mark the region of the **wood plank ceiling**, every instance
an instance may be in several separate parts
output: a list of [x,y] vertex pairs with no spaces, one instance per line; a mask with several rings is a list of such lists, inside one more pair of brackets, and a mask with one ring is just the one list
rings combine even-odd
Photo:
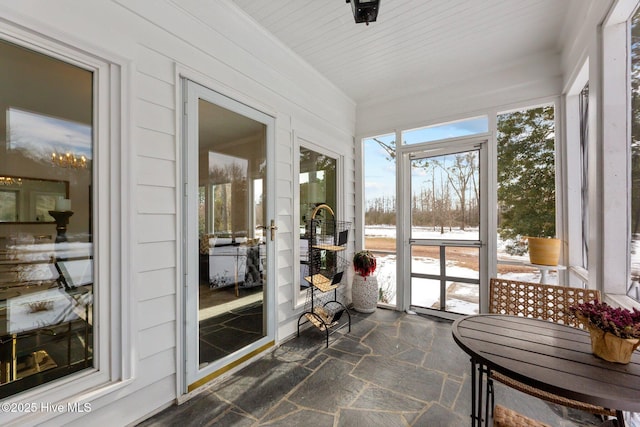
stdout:
[[354,23],[350,5],[343,0],[232,0],[260,25],[310,64],[357,103],[374,102],[385,94],[464,81],[467,75],[475,70],[490,71],[532,56],[548,52],[558,53],[562,47],[563,25],[576,0],[382,0],[377,21],[368,26]]

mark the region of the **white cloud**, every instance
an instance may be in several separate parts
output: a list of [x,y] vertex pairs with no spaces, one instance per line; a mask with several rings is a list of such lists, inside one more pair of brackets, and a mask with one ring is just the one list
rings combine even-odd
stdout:
[[8,149],[21,151],[27,156],[37,160],[50,160],[52,152],[63,153],[70,152],[77,156],[84,155],[87,159],[92,159],[92,130],[91,126],[62,119],[16,109],[10,107],[8,116],[9,120],[9,137],[7,143]]

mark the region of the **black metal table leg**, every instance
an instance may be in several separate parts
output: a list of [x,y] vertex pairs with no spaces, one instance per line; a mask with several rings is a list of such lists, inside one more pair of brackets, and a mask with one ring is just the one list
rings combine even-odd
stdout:
[[[471,376],[471,389],[472,393],[471,400],[471,407],[472,411],[471,416],[471,423],[472,427],[481,427],[487,424],[485,418],[489,413],[489,396],[485,395],[484,376],[486,369],[483,365],[471,359],[471,365],[472,369]],[[490,393],[489,386],[487,383],[486,390],[486,394]],[[486,405],[485,414],[483,414],[483,405]]]
[[481,397],[484,402],[484,421],[485,425],[489,425],[489,421],[493,418],[493,381],[490,375],[490,370],[482,364],[480,368],[486,376],[485,392],[483,396]]
[[478,380],[477,411],[477,415],[478,427],[482,426],[484,421],[483,416],[483,397],[484,393],[483,390],[484,368],[482,364],[477,364],[478,368]]
[[477,390],[476,371],[477,367],[475,362],[472,358],[471,361],[471,407],[472,410],[471,415],[471,426],[473,427],[477,425],[476,420],[476,404],[475,406]]

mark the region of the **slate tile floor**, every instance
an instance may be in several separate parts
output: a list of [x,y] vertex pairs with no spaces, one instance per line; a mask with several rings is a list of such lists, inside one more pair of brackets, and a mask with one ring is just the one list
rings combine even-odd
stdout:
[[[325,348],[324,334],[312,329],[302,331],[301,336],[285,343],[270,354],[179,406],[173,406],[138,425],[147,427],[168,426],[290,426],[295,427],[370,426],[439,426],[462,427],[470,425],[470,364],[467,355],[458,348],[451,336],[451,321],[380,309],[369,315],[352,312],[352,331],[348,333],[346,327],[330,337],[329,348]],[[595,416],[543,402],[497,384],[495,401],[556,427],[600,425],[600,421]]]
[[264,336],[262,331],[263,303],[259,301],[254,303],[242,306],[219,315],[200,321],[199,326],[199,360],[209,362],[217,360],[240,349]]

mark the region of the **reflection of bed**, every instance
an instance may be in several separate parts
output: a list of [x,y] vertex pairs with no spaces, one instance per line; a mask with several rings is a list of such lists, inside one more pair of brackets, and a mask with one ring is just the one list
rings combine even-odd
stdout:
[[217,239],[217,243],[209,248],[207,256],[203,257],[207,267],[201,270],[207,273],[210,287],[214,288],[218,288],[235,285],[242,287],[248,288],[262,285],[262,278],[263,268],[262,261],[264,258],[264,245],[251,242],[243,243],[228,243],[221,239]]

